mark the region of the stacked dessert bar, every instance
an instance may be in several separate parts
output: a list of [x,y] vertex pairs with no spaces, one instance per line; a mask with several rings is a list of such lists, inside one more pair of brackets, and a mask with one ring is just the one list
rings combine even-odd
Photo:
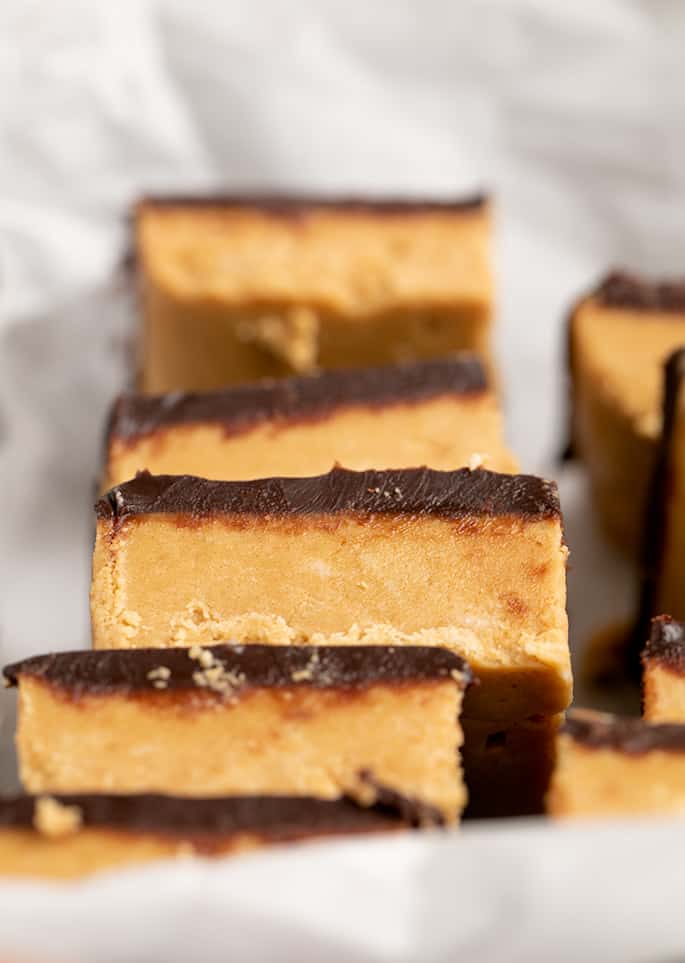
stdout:
[[576,710],[569,715],[559,736],[558,760],[548,798],[549,812],[560,818],[617,815],[682,815],[685,810],[685,624],[676,622],[666,615],[653,620],[650,637],[642,656],[643,718],[622,717],[584,710]]
[[637,560],[639,593],[635,607],[635,622],[628,648],[628,664],[634,675],[638,671],[640,652],[652,618],[666,611],[676,618],[685,618],[685,451],[685,424],[682,387],[685,370],[685,284],[681,281],[652,281],[632,275],[614,273],[608,276],[595,290],[580,301],[572,313],[570,324],[570,350],[573,408],[572,446],[585,462],[601,520],[616,543],[631,551]]
[[557,765],[548,798],[548,810],[556,816],[682,813],[685,803],[685,700],[682,682],[685,670],[684,626],[659,613],[670,612],[677,618],[685,618],[682,571],[685,558],[685,427],[682,388],[685,365],[685,286],[684,282],[654,281],[623,273],[613,273],[578,302],[570,316],[569,335],[572,390],[572,450],[584,459],[601,521],[610,537],[638,561],[636,583],[639,587],[633,624],[626,634],[624,666],[631,676],[642,674],[643,719],[582,710],[570,714],[559,736]]
[[556,490],[552,484],[530,476],[497,474],[483,469],[441,472],[425,468],[358,472],[337,468],[322,476],[220,482],[189,476],[154,476],[143,473],[111,491],[99,501],[92,588],[93,637],[96,648],[209,645],[223,639],[291,646],[384,644],[393,647],[396,658],[405,657],[412,646],[442,646],[466,658],[481,683],[467,694],[464,715],[467,739],[465,759],[473,779],[472,791],[484,811],[526,811],[540,802],[558,718],[569,702],[571,686],[565,607],[565,549]]
[[101,496],[97,503],[91,602],[93,650],[29,658],[5,669],[7,684],[18,687],[18,745],[21,778],[30,796],[0,803],[0,829],[7,844],[0,871],[74,875],[106,865],[192,851],[218,855],[276,841],[457,823],[468,801],[472,816],[540,812],[551,769],[556,732],[572,693],[565,604],[566,550],[556,487],[540,478],[520,474],[504,439],[489,354],[490,297],[488,205],[481,199],[461,203],[331,202],[223,199],[146,201],[137,207],[135,257],[142,311],[141,393],[117,400],[109,420]]

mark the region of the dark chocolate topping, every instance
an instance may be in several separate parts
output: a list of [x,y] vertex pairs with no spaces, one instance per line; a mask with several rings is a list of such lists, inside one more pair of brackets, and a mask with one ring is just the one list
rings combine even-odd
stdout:
[[317,375],[268,380],[207,393],[175,393],[155,397],[135,394],[123,395],[114,405],[109,425],[109,438],[128,440],[151,434],[160,427],[186,423],[219,422],[227,435],[234,435],[267,421],[287,422],[320,418],[339,408],[350,406],[381,407],[388,404],[414,402],[444,395],[462,396],[484,392],[487,388],[487,379],[482,364],[476,356],[466,354],[450,358],[399,364],[374,368],[329,370]]
[[685,312],[685,281],[654,281],[632,274],[616,271],[604,278],[591,296],[605,306],[638,310],[664,312]]
[[229,207],[255,209],[270,215],[286,217],[301,217],[320,209],[332,210],[352,214],[356,213],[382,215],[395,215],[468,212],[483,207],[488,201],[487,195],[483,193],[445,199],[385,197],[306,195],[227,193],[216,193],[203,195],[172,195],[144,197],[138,204],[138,210],[147,206],[158,207]]
[[416,797],[408,797],[401,794],[392,788],[378,781],[371,770],[362,770],[359,774],[361,781],[373,789],[375,794],[376,804],[399,813],[403,819],[410,823],[417,823],[423,826],[430,826],[444,825],[445,821],[444,816],[440,809],[423,801]]
[[[76,806],[81,810],[82,826],[118,829],[126,831],[177,834],[181,836],[208,835],[224,836],[242,832],[252,832],[275,839],[311,835],[329,832],[359,832],[397,828],[407,822],[419,822],[417,817],[408,819],[406,813],[388,804],[363,808],[350,799],[327,800],[310,797],[278,796],[236,796],[221,798],[185,798],[151,794],[131,795],[92,795],[52,796],[63,805]],[[33,826],[36,796],[0,797],[0,828],[29,828]]]
[[607,748],[633,755],[639,755],[653,750],[669,752],[685,752],[685,725],[669,724],[652,724],[636,717],[617,717],[601,713],[579,711],[569,713],[561,731],[570,736],[573,740],[590,748],[602,749]]
[[[464,687],[473,679],[469,667],[463,659],[446,648],[425,646],[385,646],[235,645],[202,646],[227,673],[231,694],[255,687],[299,687],[361,689],[379,683],[397,684],[444,679],[454,673],[462,677]],[[3,671],[9,683],[15,685],[22,675],[39,678],[63,688],[74,696],[114,692],[157,691],[198,689],[196,674],[203,669],[199,659],[191,657],[196,648],[163,648],[72,651],[32,657],[6,667]],[[162,679],[164,686],[158,686],[160,666],[166,670]]]
[[685,671],[685,624],[675,621],[669,616],[658,616],[652,620],[651,634],[642,655],[643,663],[655,661],[665,664],[670,668],[680,671]]
[[647,495],[640,551],[640,590],[635,627],[629,647],[629,665],[635,675],[640,673],[640,655],[646,640],[650,634],[650,621],[658,614],[657,607],[670,508],[672,448],[681,389],[685,372],[685,349],[679,349],[670,356],[664,367],[664,382],[662,402],[662,430],[658,441],[652,477]]
[[230,514],[264,516],[319,515],[343,513],[436,516],[447,518],[517,515],[532,519],[557,518],[561,516],[556,484],[534,476],[499,474],[484,470],[435,471],[429,468],[356,472],[336,467],[325,475],[307,478],[274,478],[245,481],[213,481],[190,476],[151,475],[142,471],[134,479],[112,489],[95,504],[98,518],[120,522],[131,516],[158,513],[184,514],[196,517]]

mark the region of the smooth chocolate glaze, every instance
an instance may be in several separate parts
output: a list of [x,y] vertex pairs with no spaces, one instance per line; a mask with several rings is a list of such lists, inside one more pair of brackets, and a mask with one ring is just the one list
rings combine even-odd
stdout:
[[[470,669],[463,659],[446,648],[425,646],[375,646],[371,645],[331,646],[287,645],[280,646],[256,644],[240,645],[223,644],[204,647],[236,682],[229,687],[242,691],[257,687],[295,687],[362,689],[378,683],[397,684],[439,680],[456,674],[464,687],[473,679]],[[164,667],[170,671],[164,690],[198,690],[194,675],[203,668],[197,658],[191,658],[189,647],[105,650],[83,650],[31,657],[8,666],[3,671],[8,682],[15,686],[22,675],[38,678],[65,689],[73,696],[115,692],[157,691],[155,670]]]
[[[335,800],[291,796],[239,796],[208,798],[185,798],[151,794],[129,795],[89,795],[51,796],[65,806],[76,806],[81,810],[82,825],[86,827],[116,829],[128,832],[144,832],[184,836],[229,836],[236,833],[249,832],[269,839],[283,839],[330,833],[382,831],[420,822],[416,812],[382,804],[370,807],[362,807],[347,797]],[[0,828],[33,828],[36,797],[24,795],[10,798],[0,798]]]
[[159,513],[182,514],[199,517],[227,514],[265,516],[320,515],[343,513],[428,516],[448,518],[515,515],[531,519],[560,518],[560,508],[556,484],[534,476],[501,474],[483,470],[436,471],[427,468],[356,472],[337,467],[327,474],[306,478],[274,478],[245,481],[214,481],[191,476],[152,475],[146,471],[138,473],[136,478],[112,489],[95,504],[97,517],[117,524],[132,516]]
[[669,616],[658,616],[652,620],[650,637],[642,654],[643,664],[654,661],[667,665],[669,669],[685,673],[685,624],[675,621]]
[[108,425],[108,440],[130,441],[152,434],[160,428],[180,424],[219,423],[227,436],[233,436],[264,422],[288,423],[321,419],[337,409],[354,406],[377,408],[394,404],[411,403],[445,395],[466,396],[483,392],[488,388],[484,367],[475,355],[464,354],[450,358],[406,363],[373,368],[329,370],[316,375],[267,380],[205,393],[177,393],[155,396],[132,394],[122,395],[114,404]]
[[590,296],[606,307],[662,312],[685,312],[685,280],[671,281],[653,281],[628,272],[614,271],[604,278]]
[[678,753],[685,753],[685,725],[671,724],[652,724],[636,717],[617,717],[602,713],[580,711],[569,713],[560,731],[569,736],[576,742],[593,749],[611,749],[633,755],[640,755],[653,750]]
[[663,562],[670,504],[672,450],[679,399],[685,371],[685,349],[679,349],[670,356],[664,367],[664,383],[662,401],[662,430],[658,440],[653,472],[647,497],[640,552],[640,586],[635,626],[628,650],[629,667],[634,675],[640,675],[640,655],[647,639],[650,635],[650,625],[652,618],[659,614],[656,610]]
[[190,195],[153,195],[141,198],[137,206],[138,210],[148,207],[230,207],[250,209],[282,217],[301,217],[320,209],[338,211],[348,214],[400,215],[466,212],[479,209],[487,204],[489,196],[481,191],[464,197],[444,198],[422,198],[315,195],[300,195],[257,193],[217,193]]

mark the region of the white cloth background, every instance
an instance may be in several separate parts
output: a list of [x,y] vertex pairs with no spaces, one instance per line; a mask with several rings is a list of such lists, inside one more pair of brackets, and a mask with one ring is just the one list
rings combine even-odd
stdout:
[[[563,430],[562,317],[571,298],[611,264],[685,274],[684,6],[680,0],[435,0],[355,3],[348,0],[259,0],[238,4],[191,0],[60,1],[6,0],[0,6],[0,651],[2,662],[26,653],[86,644],[92,498],[105,408],[125,376],[124,344],[131,320],[125,295],[111,279],[125,242],[125,208],[141,192],[212,186],[426,194],[490,188],[497,194],[498,346],[504,375],[510,439],[527,469],[555,474],[554,456]],[[666,960],[685,954],[680,830],[673,827],[562,831],[543,825],[470,829],[448,843],[426,839],[344,845],[253,857],[225,866],[151,869],[63,891],[0,885],[0,949],[71,960],[219,960],[235,946],[234,959],[391,960]],[[631,604],[632,577],[597,536],[577,472],[560,479],[571,548],[570,607],[575,641]],[[5,784],[9,785],[12,695],[0,704]]]

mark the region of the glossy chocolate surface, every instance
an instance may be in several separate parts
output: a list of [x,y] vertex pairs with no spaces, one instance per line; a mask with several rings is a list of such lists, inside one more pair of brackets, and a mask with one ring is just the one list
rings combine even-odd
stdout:
[[353,407],[382,408],[389,405],[414,403],[442,396],[465,396],[478,394],[487,390],[487,380],[482,364],[476,356],[465,354],[451,358],[423,361],[374,368],[329,370],[313,376],[271,379],[212,392],[196,393],[176,393],[159,396],[131,394],[121,396],[113,406],[108,429],[109,438],[128,441],[152,434],[161,428],[183,424],[211,423],[220,425],[227,436],[233,436],[266,422],[274,424],[318,420],[338,410]]
[[343,513],[426,516],[461,518],[472,516],[522,516],[529,519],[561,518],[556,484],[534,476],[501,474],[479,469],[474,470],[438,471],[426,468],[356,472],[337,467],[327,474],[306,478],[272,478],[249,481],[214,481],[191,476],[152,475],[142,471],[134,479],[112,489],[95,504],[98,518],[120,522],[132,516],[162,513],[207,517],[224,514],[250,514],[258,516],[321,515]]

